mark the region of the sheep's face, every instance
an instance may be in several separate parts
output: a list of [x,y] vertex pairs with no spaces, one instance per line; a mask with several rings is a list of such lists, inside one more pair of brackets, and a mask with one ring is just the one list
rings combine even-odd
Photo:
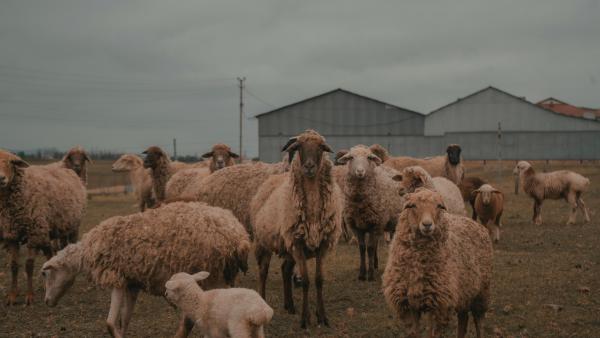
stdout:
[[523,161],[519,161],[515,167],[513,171],[514,176],[515,175],[518,175],[524,172],[528,169],[531,168],[531,164],[529,162]]
[[481,197],[482,204],[488,206],[491,202],[493,194],[497,194],[496,193],[500,194],[501,192],[495,189],[495,188],[488,184],[484,184],[478,189],[474,191],[474,194],[479,194]]
[[359,145],[354,147],[347,153],[336,161],[340,164],[346,164],[348,167],[348,173],[349,177],[361,180],[374,174],[374,169],[382,163],[381,159],[377,156],[368,148],[362,145]]
[[29,166],[29,164],[17,156],[5,151],[0,151],[0,188],[3,188],[9,185],[12,181],[17,170],[20,170]]
[[52,307],[56,306],[58,302],[73,284],[77,275],[77,272],[57,263],[54,257],[43,265],[41,271],[45,286],[45,302],[47,306]]
[[293,156],[295,152],[298,152],[299,158],[304,176],[310,178],[314,178],[317,174],[320,168],[322,161],[324,152],[332,153],[333,152],[329,146],[325,143],[325,139],[315,131],[311,130],[307,130],[298,136],[290,139],[283,149],[283,151],[287,151],[290,155],[290,161],[293,160]]
[[239,155],[231,151],[230,147],[224,144],[214,144],[211,151],[202,155],[203,158],[212,158],[212,163],[213,161],[216,170],[222,169],[232,163],[232,158],[239,158]]
[[158,147],[154,146],[152,146],[147,149],[147,150],[142,153],[146,155],[146,156],[143,163],[144,168],[156,168],[159,164],[159,163],[165,159],[167,155]]
[[77,147],[72,149],[64,156],[63,161],[68,169],[72,169],[80,176],[87,163],[92,161],[83,148]]
[[448,146],[446,150],[449,162],[453,165],[457,165],[460,163],[461,147],[456,144],[452,144]]
[[427,174],[423,168],[419,167],[414,166],[410,167],[407,167],[403,169],[401,174],[396,175],[391,178],[394,180],[400,182],[399,190],[401,195],[414,192],[417,188],[423,187]]
[[131,171],[143,165],[142,160],[136,155],[126,154],[121,156],[118,160],[114,162],[111,168],[113,172],[126,172]]
[[165,284],[165,297],[170,303],[174,304],[178,304],[183,296],[184,292],[182,292],[188,288],[196,288],[199,281],[206,279],[209,275],[209,273],[205,271],[197,273],[193,275],[183,272],[177,273],[172,276]]
[[426,189],[418,189],[415,193],[409,194],[405,203],[403,213],[406,213],[407,219],[411,228],[414,233],[419,233],[424,236],[431,236],[440,230],[439,223],[442,214],[446,209],[440,194]]

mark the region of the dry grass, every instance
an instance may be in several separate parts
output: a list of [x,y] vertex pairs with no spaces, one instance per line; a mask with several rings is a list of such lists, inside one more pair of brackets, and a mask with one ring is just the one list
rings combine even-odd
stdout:
[[[543,206],[544,226],[535,226],[530,223],[532,203],[524,194],[514,195],[510,163],[504,164],[499,183],[496,168],[492,163],[484,169],[476,163],[470,163],[468,174],[484,177],[506,193],[506,207],[503,222],[501,242],[495,249],[495,265],[492,306],[485,323],[487,336],[572,337],[600,337],[600,226],[598,210],[600,206],[600,169],[597,164],[568,164],[570,168],[591,178],[592,190],[584,197],[592,213],[593,223],[565,226],[569,207],[562,201],[549,201]],[[405,331],[398,321],[392,317],[383,299],[380,282],[361,282],[357,280],[357,247],[342,243],[328,261],[325,288],[326,305],[332,328],[318,328],[313,324],[307,332],[299,330],[299,317],[285,314],[282,309],[282,290],[279,258],[273,258],[266,300],[277,310],[273,320],[267,329],[268,336],[291,337],[317,336],[326,337],[390,337],[403,336]],[[58,336],[63,337],[97,337],[106,335],[104,321],[108,310],[109,291],[96,289],[81,277],[56,308],[47,308],[42,302],[43,287],[36,275],[36,304],[30,307],[18,306],[10,308],[0,305],[0,337]],[[177,325],[176,312],[162,299],[142,294],[135,312],[130,329],[130,337],[167,337],[173,334]],[[118,195],[111,197],[97,197],[92,200],[83,226],[83,232],[109,216],[135,212],[134,201],[128,196]],[[0,295],[5,296],[9,282],[6,255],[1,255]],[[256,286],[256,265],[252,258],[250,272],[241,278],[241,286],[252,288]],[[301,300],[301,292],[295,291],[295,300],[298,311]],[[551,162],[551,170],[565,167],[562,163]],[[388,249],[384,247],[380,254],[384,264]],[[558,312],[545,304],[556,304],[562,308]],[[311,284],[310,298],[314,300],[314,289]],[[93,179],[100,184],[109,178]],[[36,267],[40,266],[44,259],[38,258]],[[24,287],[24,274],[20,283]]]

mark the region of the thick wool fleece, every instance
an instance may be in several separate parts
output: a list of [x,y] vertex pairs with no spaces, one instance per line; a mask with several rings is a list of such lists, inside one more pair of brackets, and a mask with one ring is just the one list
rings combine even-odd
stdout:
[[176,198],[181,197],[185,190],[193,184],[193,182],[201,181],[201,180],[211,174],[209,168],[194,168],[181,170],[177,172],[171,177],[167,183],[166,188],[166,199],[168,200]]
[[489,304],[493,256],[492,245],[486,229],[467,217],[444,213],[434,222],[440,231],[429,237],[412,230],[407,220],[406,210],[400,217],[383,277],[383,291],[387,303],[401,319],[407,318],[412,311],[432,313],[444,325],[455,311],[476,311],[484,314]]
[[3,241],[27,242],[27,247],[40,249],[49,248],[51,239],[68,238],[77,234],[80,223],[85,211],[87,201],[86,196],[86,190],[81,180],[72,170],[53,166],[29,166],[31,167],[16,170],[10,184],[4,188],[0,188],[0,212],[2,216],[0,223]]
[[536,173],[532,167],[530,167],[520,175],[521,184],[525,192],[532,197],[540,200],[547,199],[561,199],[565,197],[570,190],[580,193],[587,191],[590,183],[589,179],[577,173],[566,170],[562,170],[545,173]]
[[199,203],[174,202],[157,208],[126,216],[118,216],[107,219],[84,235],[81,241],[75,245],[78,249],[67,255],[68,259],[75,262],[80,261],[81,268],[96,285],[105,288],[120,288],[133,285],[151,294],[161,296],[165,291],[165,284],[173,274],[182,271],[190,273],[208,271],[211,275],[207,281],[207,285],[223,285],[223,281],[231,285],[239,268],[245,269],[247,257],[250,247],[249,237],[243,227],[229,211]]
[[452,182],[444,177],[432,177],[426,170],[418,166],[411,166],[403,169],[402,173],[403,177],[402,184],[406,190],[410,193],[414,192],[416,188],[422,187],[432,191],[438,192],[442,197],[445,206],[450,213],[461,215],[465,215],[466,211],[463,199],[459,188]]

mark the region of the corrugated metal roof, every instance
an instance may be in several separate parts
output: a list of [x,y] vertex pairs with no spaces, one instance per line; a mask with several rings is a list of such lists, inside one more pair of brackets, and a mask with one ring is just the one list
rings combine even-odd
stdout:
[[585,118],[600,118],[600,109],[581,107],[575,106],[560,100],[551,97],[541,101],[536,104],[541,107],[555,112],[561,114],[574,117]]

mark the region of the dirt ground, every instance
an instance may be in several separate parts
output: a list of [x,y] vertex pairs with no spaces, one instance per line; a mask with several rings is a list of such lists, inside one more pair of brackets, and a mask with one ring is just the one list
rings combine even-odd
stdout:
[[[505,192],[506,200],[501,241],[495,248],[493,294],[492,305],[484,323],[486,336],[519,337],[600,337],[600,212],[600,167],[597,163],[570,164],[550,163],[547,169],[554,170],[567,167],[588,176],[592,182],[591,190],[583,197],[591,211],[592,223],[583,225],[580,216],[575,226],[566,226],[568,207],[564,201],[547,201],[543,207],[544,224],[540,226],[531,225],[532,201],[522,193],[513,195],[514,183],[510,168],[514,163],[505,163],[499,172],[492,162],[483,167],[477,162],[469,164],[468,176],[484,177]],[[275,310],[275,316],[265,331],[269,337],[397,337],[406,334],[403,325],[392,315],[383,298],[380,278],[375,282],[358,282],[358,248],[352,245],[341,243],[326,263],[325,297],[331,328],[317,328],[313,314],[313,325],[306,331],[299,329],[299,317],[286,314],[282,308],[282,286],[278,258],[273,259],[267,292],[267,301]],[[36,303],[26,308],[21,295],[18,306],[7,308],[2,300],[0,307],[0,337],[100,337],[107,336],[104,323],[108,311],[109,291],[99,289],[89,284],[85,278],[80,278],[55,309],[43,305],[43,284],[36,274]],[[170,337],[177,327],[177,314],[163,299],[141,294],[129,331],[131,337]],[[123,195],[96,198],[89,201],[88,211],[82,229],[83,233],[110,216],[128,214],[136,211],[132,197]],[[4,299],[9,285],[7,257],[3,250],[0,256],[0,296]],[[253,288],[257,285],[255,260],[251,257],[249,274],[240,277],[240,286]],[[96,170],[89,173],[111,181],[108,165],[99,164]],[[388,247],[384,244],[380,254],[384,267]],[[22,264],[20,284],[22,292],[26,283]],[[297,308],[301,301],[301,292],[296,289],[295,298]],[[40,256],[35,263],[37,270],[44,259]],[[314,287],[309,294],[314,301]],[[454,331],[448,331],[447,336],[454,336]],[[471,325],[470,336],[475,336]]]

